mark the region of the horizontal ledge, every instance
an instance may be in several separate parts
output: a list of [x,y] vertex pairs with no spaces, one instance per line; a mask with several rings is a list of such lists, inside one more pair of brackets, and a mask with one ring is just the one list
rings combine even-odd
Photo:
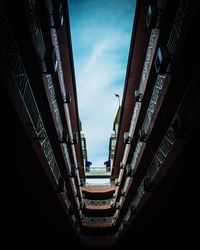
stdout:
[[98,179],[107,178],[111,178],[110,172],[108,176],[108,174],[100,174],[102,175],[94,174],[87,174],[89,173],[85,174],[85,178],[88,178],[93,179],[91,178]]
[[82,191],[85,192],[92,193],[90,194],[95,193],[101,193],[114,192],[116,188],[115,186],[89,186],[87,187],[82,187]]
[[86,227],[95,228],[106,228],[111,227],[114,225],[112,223],[102,224],[94,224],[90,223],[92,224],[88,223],[86,223],[84,224],[83,222],[82,226]]
[[85,209],[92,210],[106,210],[114,208],[110,205],[86,205]]

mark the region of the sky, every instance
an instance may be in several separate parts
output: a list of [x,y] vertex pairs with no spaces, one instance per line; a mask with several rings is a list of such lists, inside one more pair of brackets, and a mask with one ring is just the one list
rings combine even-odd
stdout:
[[119,100],[115,95],[116,92],[122,100],[129,49],[135,9],[135,0],[68,0],[69,10],[72,45],[78,100],[79,115],[82,125],[82,132],[86,137],[88,160],[92,162],[92,167],[104,167],[104,162],[108,160],[109,148],[109,139],[113,131],[113,124],[119,105]]

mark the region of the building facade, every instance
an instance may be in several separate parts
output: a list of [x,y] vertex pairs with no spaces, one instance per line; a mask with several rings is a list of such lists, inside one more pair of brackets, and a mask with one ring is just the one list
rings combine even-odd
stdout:
[[[200,76],[198,56],[199,48],[199,39],[196,34],[198,27],[198,1],[181,0],[173,2],[165,0],[155,1],[137,1],[123,97],[114,124],[114,133],[111,137],[108,156],[109,168],[104,173],[97,170],[93,173],[87,169],[88,165],[86,139],[81,132],[81,125],[78,109],[75,76],[73,62],[67,1],[49,1],[26,0],[17,2],[7,1],[1,1],[1,41],[0,45],[1,53],[1,76],[6,106],[10,107],[15,122],[14,141],[14,150],[26,183],[33,190],[34,196],[45,209],[49,213],[64,226],[74,229],[70,234],[86,246],[112,246],[121,241],[129,229],[134,230],[151,203],[156,204],[158,191],[165,181],[178,167],[182,159],[190,160],[196,149],[195,143],[198,137],[200,112],[199,106],[200,98]],[[106,178],[110,180],[109,185],[103,186],[89,186],[85,181],[90,178]],[[5,111],[8,117],[9,112]],[[54,212],[59,211],[59,215]]]

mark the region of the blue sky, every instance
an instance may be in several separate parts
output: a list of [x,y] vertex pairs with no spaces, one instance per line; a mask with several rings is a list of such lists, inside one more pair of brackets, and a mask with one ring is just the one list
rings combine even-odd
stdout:
[[112,133],[113,123],[119,104],[118,100],[114,93],[118,93],[122,99],[126,70],[135,8],[135,0],[68,0],[73,54],[78,98],[79,114],[82,124],[82,132],[86,137],[88,156],[88,160],[92,162],[92,166],[103,166],[103,164],[108,158],[109,139]]

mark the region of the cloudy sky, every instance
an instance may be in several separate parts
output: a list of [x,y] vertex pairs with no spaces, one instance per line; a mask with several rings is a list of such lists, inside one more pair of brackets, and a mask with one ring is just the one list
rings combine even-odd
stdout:
[[92,162],[92,166],[103,166],[103,164],[108,158],[109,139],[112,133],[113,123],[119,104],[118,99],[113,93],[118,93],[122,99],[130,42],[135,8],[135,0],[68,0],[69,8],[74,63],[78,97],[79,113],[83,128],[82,132],[86,138],[88,154],[88,160]]

